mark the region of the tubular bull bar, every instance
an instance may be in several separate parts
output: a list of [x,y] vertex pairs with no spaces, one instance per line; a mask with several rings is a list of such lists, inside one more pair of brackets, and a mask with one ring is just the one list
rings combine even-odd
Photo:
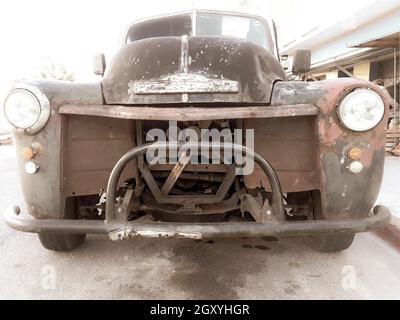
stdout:
[[117,163],[111,173],[108,181],[106,195],[106,220],[37,219],[20,215],[20,208],[16,206],[9,207],[5,213],[5,222],[11,227],[19,231],[35,233],[82,234],[107,234],[113,240],[125,239],[138,236],[149,237],[172,237],[198,239],[224,237],[235,237],[286,236],[309,235],[340,232],[344,233],[365,232],[380,228],[390,221],[391,214],[388,208],[379,205],[373,208],[368,217],[353,219],[319,220],[288,222],[281,220],[260,223],[250,222],[187,223],[122,221],[116,218],[115,209],[115,202],[118,182],[123,170],[128,163],[137,157],[142,156],[149,150],[161,148],[167,149],[185,147],[189,149],[202,147],[212,149],[231,148],[236,152],[245,152],[247,159],[253,159],[258,164],[268,177],[273,195],[271,208],[272,214],[282,218],[284,213],[283,195],[278,177],[273,168],[267,160],[252,150],[242,145],[221,143],[187,143],[182,144],[157,142],[136,147],[127,152]]

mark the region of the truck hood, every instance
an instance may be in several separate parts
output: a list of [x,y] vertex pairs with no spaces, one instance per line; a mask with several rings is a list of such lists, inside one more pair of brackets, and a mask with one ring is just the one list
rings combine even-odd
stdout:
[[273,55],[266,49],[246,41],[231,38],[190,36],[168,37],[144,39],[130,44],[120,49],[115,56],[106,71],[102,84],[106,104],[139,104],[200,103],[270,103],[272,88],[274,83],[279,80],[285,80],[285,75],[279,63]]

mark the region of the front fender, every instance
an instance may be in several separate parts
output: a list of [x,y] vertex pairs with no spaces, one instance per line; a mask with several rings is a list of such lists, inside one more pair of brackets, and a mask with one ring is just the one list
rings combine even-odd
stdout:
[[[388,100],[382,90],[377,86],[369,82],[353,79],[339,79],[334,80],[315,82],[277,82],[274,88],[271,103],[277,105],[311,103],[317,106],[319,110],[317,120],[316,131],[318,147],[318,160],[320,175],[321,207],[321,218],[329,219],[346,217],[359,218],[369,214],[377,198],[380,189],[383,173],[385,153],[385,147],[386,127],[388,115]],[[385,102],[385,115],[382,121],[374,128],[365,132],[355,132],[347,129],[341,125],[336,113],[336,107],[342,97],[356,88],[369,88],[377,92]],[[346,154],[351,147],[359,147],[362,151],[362,156],[360,160],[365,167],[360,174],[353,174],[348,170],[348,166],[351,161]]]
[[[64,215],[64,200],[62,186],[62,153],[63,149],[62,132],[62,117],[58,112],[59,107],[67,103],[94,104],[103,104],[103,99],[100,83],[87,84],[59,81],[30,81],[28,82],[18,82],[13,85],[11,89],[18,88],[29,88],[29,86],[34,86],[43,92],[46,96],[50,103],[51,113],[50,117],[44,128],[37,133],[32,135],[21,132],[13,132],[15,142],[17,157],[17,161],[22,191],[27,207],[29,213],[36,218],[62,218]],[[24,169],[26,161],[21,155],[23,147],[31,147],[34,146],[37,153],[33,161],[40,166],[39,172],[33,175],[27,174]]]

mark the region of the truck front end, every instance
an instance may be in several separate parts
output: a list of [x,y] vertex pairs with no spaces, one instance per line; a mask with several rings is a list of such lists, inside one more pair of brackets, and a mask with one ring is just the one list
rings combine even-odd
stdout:
[[383,173],[386,122],[388,105],[382,90],[370,83],[357,80],[344,80],[313,82],[288,82],[278,60],[276,47],[268,23],[258,17],[218,12],[196,11],[137,22],[127,29],[123,45],[107,68],[101,84],[85,84],[44,81],[16,84],[5,101],[5,113],[14,131],[22,188],[30,218],[21,216],[19,207],[11,207],[6,214],[6,223],[19,230],[38,233],[45,248],[56,250],[72,250],[80,244],[88,233],[107,234],[114,240],[136,237],[182,237],[195,239],[244,236],[283,236],[312,235],[321,251],[336,251],[346,249],[351,243],[356,232],[368,231],[383,226],[390,219],[390,212],[383,206],[373,207],[379,191]]

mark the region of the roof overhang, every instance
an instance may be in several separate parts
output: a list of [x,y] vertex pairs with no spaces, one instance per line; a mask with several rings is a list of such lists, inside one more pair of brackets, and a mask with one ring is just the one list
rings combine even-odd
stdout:
[[400,47],[400,31],[398,32],[392,33],[386,36],[375,38],[370,39],[366,41],[356,44],[352,44],[348,46],[354,48],[396,48]]
[[356,60],[358,64],[363,61],[377,61],[389,55],[393,55],[393,48],[394,42],[398,41],[397,48],[400,43],[398,36],[400,29],[400,2],[397,0],[390,0],[386,1],[377,1],[361,10],[357,13],[349,20],[343,20],[324,30],[317,30],[304,38],[287,45],[282,52],[292,56],[297,49],[308,49],[312,50],[311,69],[312,72],[322,72],[337,65],[353,64]]

